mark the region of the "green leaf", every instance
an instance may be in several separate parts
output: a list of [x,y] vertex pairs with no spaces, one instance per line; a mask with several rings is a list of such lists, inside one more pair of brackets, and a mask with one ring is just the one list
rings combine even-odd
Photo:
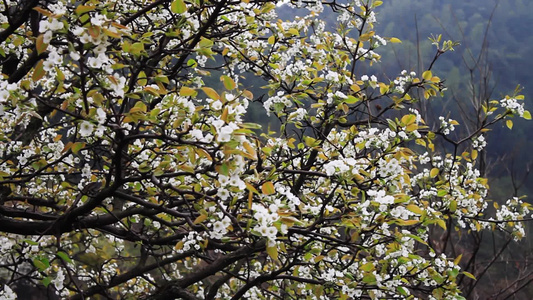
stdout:
[[426,241],[425,241],[420,237],[416,235],[410,234],[406,234],[405,236],[409,237],[417,241],[422,244],[427,245],[428,245]]
[[531,115],[529,111],[525,110],[523,114],[523,118],[527,120],[531,120],[532,119]]
[[33,261],[34,266],[40,270],[38,271],[42,271],[41,272],[45,270],[49,267],[50,267],[49,261],[45,258],[39,257],[41,258],[35,258]]
[[55,254],[62,259],[64,261],[68,263],[72,263],[72,261],[67,253],[63,252],[64,251],[60,251]]
[[50,277],[47,276],[43,278],[42,281],[41,281],[44,286],[44,287],[48,287],[48,286],[51,282],[51,281]]
[[187,7],[184,1],[182,0],[174,0],[171,5],[171,10],[173,13],[180,14],[184,13],[187,9]]
[[169,84],[170,82],[167,76],[163,75],[158,75],[153,79],[157,82],[161,82],[164,83]]
[[368,274],[364,276],[362,281],[365,283],[370,284],[374,284],[376,283],[376,279],[375,275],[371,274]]
[[449,208],[452,213],[456,211],[457,207],[457,201],[453,200],[450,203]]
[[318,145],[320,143],[314,138],[309,136],[305,136],[304,138],[304,142],[307,147],[313,147]]
[[369,262],[365,264],[360,267],[360,269],[364,271],[369,272],[373,270],[374,270],[375,267],[373,263],[371,262]]
[[151,171],[152,169],[152,167],[145,161],[141,163],[138,167],[139,172],[143,173],[147,173]]
[[262,127],[262,125],[254,123],[243,123],[239,125],[243,128],[250,129],[261,129]]
[[439,173],[439,169],[437,168],[433,168],[430,172],[430,177],[433,178],[437,177]]
[[348,95],[348,97],[343,101],[347,104],[353,104],[359,101],[360,99],[352,95]]
[[438,190],[437,192],[437,196],[439,197],[443,197],[448,194],[448,191],[446,190]]
[[224,163],[219,166],[216,167],[218,167],[217,170],[221,175],[228,176],[229,174],[229,168],[227,164],[225,163]]
[[506,120],[506,126],[510,129],[514,128],[513,127],[513,121],[511,120]]
[[398,285],[397,290],[400,294],[404,296],[408,296],[409,295],[405,289],[403,287],[399,286]]
[[195,60],[191,58],[191,60],[190,58],[187,62],[187,66],[194,68],[196,68],[198,65],[199,64],[195,61],[197,60]]

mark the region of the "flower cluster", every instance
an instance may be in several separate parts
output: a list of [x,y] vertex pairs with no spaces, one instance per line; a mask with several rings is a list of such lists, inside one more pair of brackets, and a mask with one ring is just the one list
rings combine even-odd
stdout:
[[455,125],[457,125],[457,122],[454,120],[450,119],[446,121],[445,118],[446,117],[441,116],[439,117],[440,125],[440,130],[444,135],[448,135],[455,130]]
[[254,213],[253,217],[257,223],[254,227],[253,230],[262,236],[268,239],[269,245],[275,245],[278,233],[278,229],[274,226],[274,222],[279,218],[277,214],[279,207],[279,201],[278,204],[272,204],[267,208],[259,204],[254,203],[252,209]]
[[408,85],[409,85],[416,76],[416,72],[412,71],[409,73],[405,70],[401,71],[401,75],[396,78],[393,82],[395,86],[394,90],[398,93],[403,94]]
[[507,97],[501,100],[500,101],[500,105],[501,107],[506,109],[512,113],[522,117],[524,116],[524,112],[525,110],[523,106],[523,103],[519,103],[517,99],[515,98]]
[[480,151],[484,149],[486,147],[487,143],[484,136],[482,135],[480,135],[472,139],[472,147],[477,150]]
[[525,232],[524,223],[520,222],[524,217],[529,215],[531,211],[531,205],[522,201],[519,197],[514,197],[507,200],[505,204],[500,207],[496,204],[495,206],[498,208],[496,214],[495,219],[491,218],[488,223],[485,223],[486,227],[490,225],[490,221],[494,220],[499,221],[505,221],[503,222],[498,222],[497,225],[500,228],[504,230],[509,227],[511,228],[514,238],[517,241],[525,236]]

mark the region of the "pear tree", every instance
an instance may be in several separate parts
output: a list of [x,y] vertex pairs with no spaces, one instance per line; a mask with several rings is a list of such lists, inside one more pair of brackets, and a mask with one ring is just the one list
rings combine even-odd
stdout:
[[[518,240],[525,236],[523,221],[530,218],[529,203],[515,197],[493,209],[488,197],[488,182],[478,171],[478,154],[486,145],[485,136],[490,127],[502,121],[512,128],[512,117],[531,119],[519,93],[483,103],[483,123],[468,133],[461,132],[459,122],[444,116],[434,116],[440,126],[430,126],[417,109],[417,103],[432,101],[445,91],[444,81],[430,68],[418,74],[411,70],[389,75],[365,73],[369,66],[380,64],[380,48],[401,41],[397,38],[380,36],[376,30],[381,0],[323,1],[197,0],[112,1],[14,0],[0,2],[0,58],[3,66],[0,81],[0,296],[14,300],[25,284],[57,298],[82,299],[120,298],[167,299],[462,299],[462,282],[477,278],[463,266],[460,252],[453,254],[437,244],[431,231],[438,230],[450,235],[473,232],[500,231]],[[437,57],[458,45],[433,37]],[[288,20],[278,16],[279,12],[290,9],[296,13]],[[325,15],[335,15],[335,27],[325,21]],[[263,117],[250,120],[251,111]]]

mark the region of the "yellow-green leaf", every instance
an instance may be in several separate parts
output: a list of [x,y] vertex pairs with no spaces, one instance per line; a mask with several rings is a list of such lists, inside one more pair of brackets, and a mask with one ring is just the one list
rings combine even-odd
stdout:
[[77,154],[80,150],[84,148],[86,144],[82,142],[77,142],[73,144],[72,145],[71,149],[74,154]]
[[471,158],[475,160],[478,156],[478,151],[474,149],[475,150],[472,150],[471,154]]
[[187,9],[185,2],[182,0],[174,0],[171,5],[171,11],[174,13],[180,14],[185,12]]
[[36,42],[36,49],[38,54],[45,52],[48,46],[48,44],[44,42],[44,34],[41,34],[37,37]]
[[263,184],[261,187],[262,192],[266,195],[270,195],[275,193],[275,189],[273,183],[270,181],[268,181],[264,183]]
[[402,43],[402,41],[400,39],[393,37],[388,40],[392,43]]
[[41,79],[45,74],[45,72],[43,66],[43,60],[40,60],[35,67],[32,76],[32,80],[35,82]]
[[295,28],[290,28],[288,31],[289,33],[296,36],[297,35],[299,35],[299,31]]
[[453,200],[450,203],[449,208],[452,213],[456,211],[457,207],[457,201]]
[[406,206],[407,210],[408,210],[416,214],[421,215],[423,214],[423,210],[419,207],[413,204],[410,204]]
[[408,226],[415,225],[419,223],[419,220],[404,220],[398,219],[400,220],[397,220],[398,225],[403,226]]
[[460,263],[462,256],[462,254],[461,254],[454,260],[454,264],[457,265]]
[[193,96],[193,97],[197,95],[197,91],[194,89],[184,86],[182,86],[180,90],[180,96],[184,96],[185,97],[189,96]]
[[248,209],[250,210],[252,209],[253,199],[253,194],[254,193],[250,192],[248,194]]
[[229,121],[228,120],[228,116],[229,110],[227,106],[226,106],[223,111],[220,117],[220,119],[224,121],[225,122]]
[[40,13],[45,16],[50,17],[53,15],[50,11],[47,10],[40,7],[35,7],[32,9]]
[[512,120],[506,120],[506,126],[510,129],[512,129],[513,125],[513,124]]
[[422,76],[424,80],[429,80],[427,81],[431,80],[432,76],[433,78],[432,73],[430,70],[426,70],[428,71],[423,72]]
[[416,116],[412,114],[407,114],[409,115],[404,115],[401,120],[402,123],[406,126],[407,126],[416,122]]
[[160,92],[154,88],[149,86],[150,87],[145,87],[143,90],[155,96],[159,96],[160,94]]
[[260,193],[257,190],[254,186],[247,182],[245,182],[245,184],[248,190],[253,193],[258,194]]
[[97,6],[92,6],[78,5],[75,10],[75,12],[78,16],[91,11],[95,9],[96,7]]
[[525,110],[523,114],[523,118],[527,120],[531,120],[532,119],[531,115],[529,111]]
[[246,99],[251,100],[253,99],[253,93],[251,91],[245,90],[242,93],[242,94]]
[[267,246],[266,250],[268,255],[273,259],[273,260],[278,261],[278,251],[277,246],[271,246],[273,247]]
[[119,33],[109,30],[105,28],[103,28],[103,30],[104,34],[112,38],[114,38],[118,39],[122,36]]
[[435,178],[439,173],[439,169],[437,168],[433,168],[430,172],[430,177]]
[[443,219],[439,219],[436,221],[437,225],[439,225],[442,229],[446,230],[447,228],[446,223]]
[[137,83],[141,86],[145,86],[147,83],[147,77],[144,71],[140,71],[137,78],[138,78]]
[[348,97],[343,101],[347,104],[353,104],[359,101],[360,99],[352,95],[348,95]]
[[254,157],[258,157],[257,156],[255,149],[251,146],[251,144],[245,141],[243,144],[244,147],[246,151],[250,156],[256,158]]
[[208,216],[204,214],[199,215],[194,221],[193,224],[197,225],[198,224],[202,223],[204,221],[208,218]]
[[360,91],[361,89],[359,85],[357,84],[352,84],[350,87],[351,90],[356,93]]
[[461,272],[466,276],[474,280],[476,280],[476,278],[472,273],[465,271]]
[[379,84],[380,88],[380,92],[383,96],[384,95],[389,91],[389,88],[386,84],[382,83],[381,83]]
[[323,260],[325,257],[324,255],[319,255],[314,258],[314,262],[317,263]]
[[374,262],[369,262],[365,264],[360,267],[360,269],[364,271],[369,272],[375,269],[375,267],[373,263]]
[[230,77],[226,75],[222,75],[220,78],[224,85],[227,90],[231,90],[235,89],[236,85],[233,79]]
[[220,95],[213,89],[209,87],[203,87],[201,88],[208,97],[214,100],[218,100],[220,99]]

